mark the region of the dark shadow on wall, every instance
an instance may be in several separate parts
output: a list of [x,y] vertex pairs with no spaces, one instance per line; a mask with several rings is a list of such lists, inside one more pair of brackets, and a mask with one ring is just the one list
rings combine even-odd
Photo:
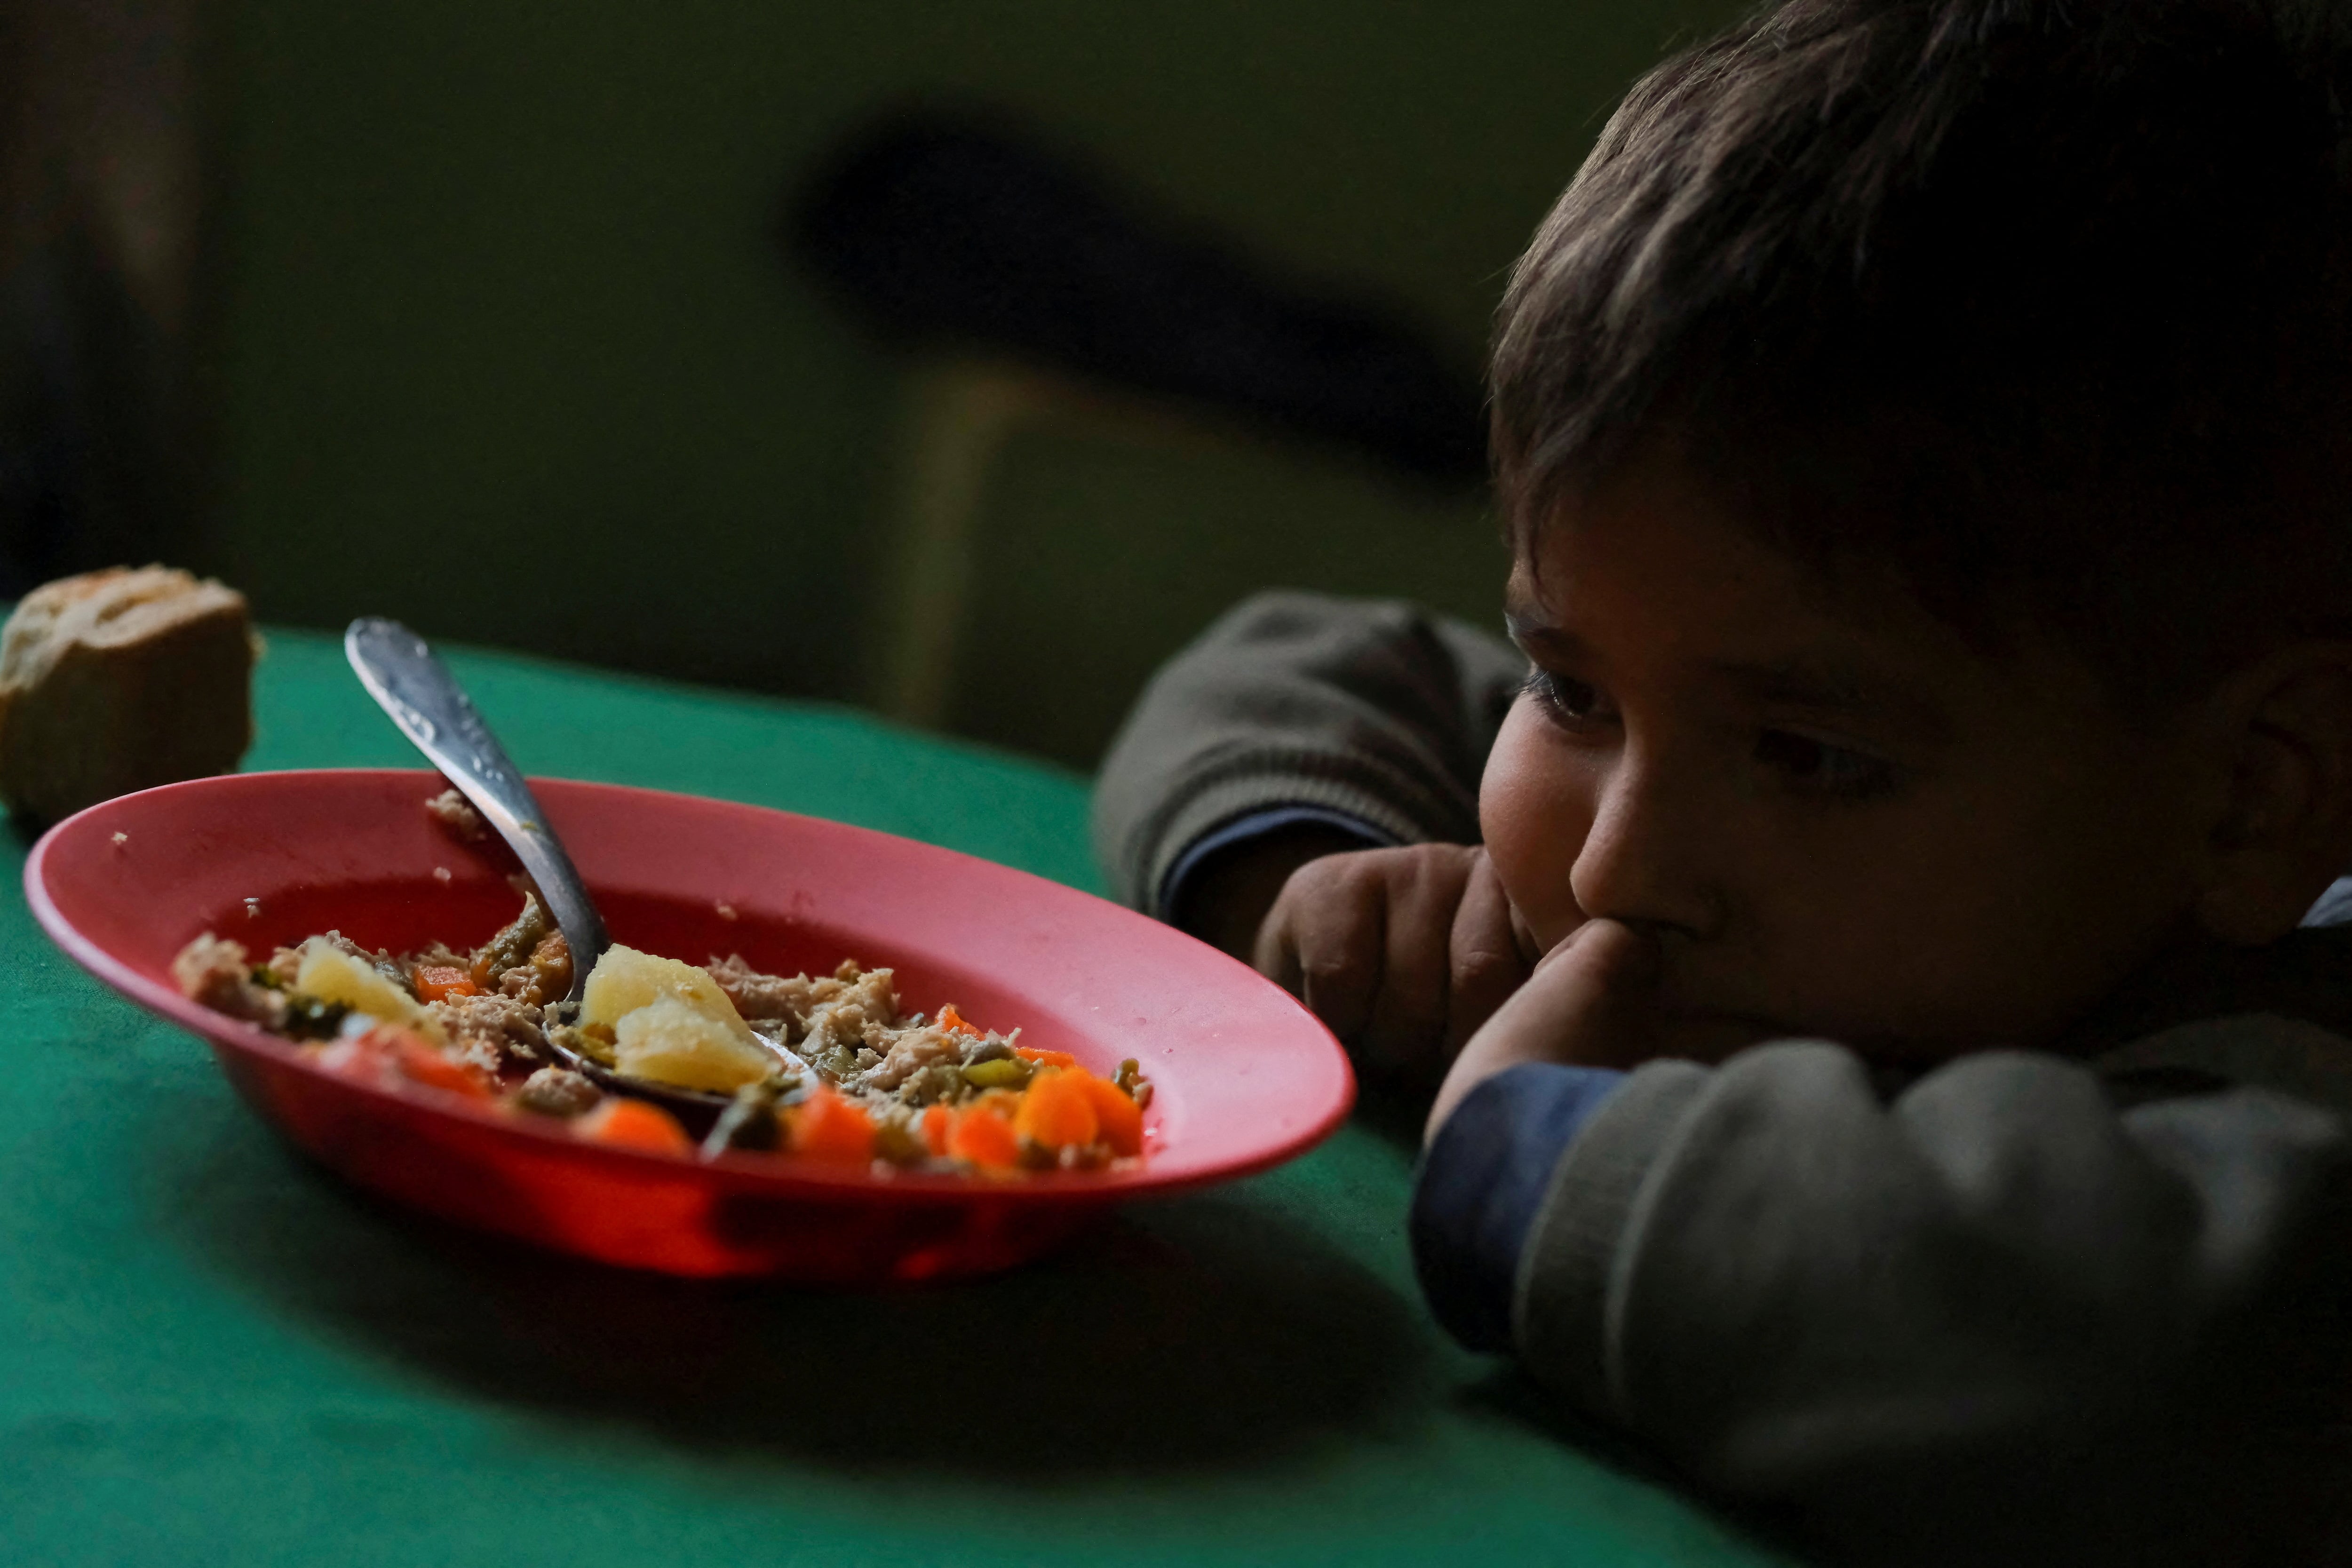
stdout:
[[1479,385],[1391,303],[1346,299],[1308,283],[1277,278],[1233,244],[1123,196],[1100,174],[999,121],[930,113],[889,117],[845,141],[788,204],[783,222],[787,247],[869,331],[903,350],[995,353],[1077,375],[1117,391],[1172,398],[1295,437],[1341,443],[1419,480],[1454,487],[1484,479],[1486,442]]

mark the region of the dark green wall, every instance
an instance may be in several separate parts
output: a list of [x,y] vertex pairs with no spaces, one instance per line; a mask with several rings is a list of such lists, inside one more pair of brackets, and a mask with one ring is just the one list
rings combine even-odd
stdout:
[[[832,141],[880,108],[936,100],[1006,106],[1158,204],[1238,238],[1275,267],[1400,299],[1470,363],[1506,267],[1624,86],[1670,42],[1727,14],[1718,0],[1577,5],[1097,0],[947,4],[531,5],[507,0],[417,0],[369,7],[239,0],[225,13],[223,507],[208,559],[274,619],[331,625],[362,610],[397,614],[432,633],[779,690],[855,697],[866,689],[884,585],[904,376],[781,261],[769,237],[778,195]],[[1415,498],[1327,453],[1166,448],[1057,434],[1013,443],[990,489],[981,577],[1020,629],[968,665],[953,713],[963,729],[1083,760],[1148,665],[1234,594],[1261,580],[1423,595],[1472,611],[1490,602],[1492,531],[1476,498]],[[1060,683],[1068,721],[1034,722]],[[1150,606],[1140,616],[1108,612],[1121,595]]]

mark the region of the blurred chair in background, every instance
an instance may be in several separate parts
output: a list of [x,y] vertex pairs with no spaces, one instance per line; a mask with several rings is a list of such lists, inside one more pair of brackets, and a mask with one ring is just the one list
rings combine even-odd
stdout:
[[194,0],[16,0],[0,12],[0,597],[12,597],[44,579],[96,565],[192,559],[205,500],[205,426],[196,392],[200,215],[205,195]]
[[1445,483],[1483,478],[1485,441],[1478,385],[1388,307],[1332,298],[1268,278],[1231,247],[1134,209],[1087,173],[1003,131],[977,121],[910,117],[861,134],[814,180],[789,219],[793,247],[874,330],[890,341],[927,351],[961,346],[1047,365],[1135,392],[1159,394],[1255,418],[1297,435],[1347,443],[1417,477]]
[[[1407,503],[1436,500],[1452,523],[1486,476],[1479,386],[1391,308],[1335,299],[1269,278],[1228,246],[1134,210],[1087,174],[985,122],[929,118],[891,121],[849,142],[788,212],[791,248],[871,331],[911,357],[907,422],[871,699],[892,715],[1090,763],[1142,670],[1006,694],[976,689],[990,642],[1006,632],[984,553],[1020,553],[1009,536],[988,539],[991,489],[1013,447],[1026,437],[1213,458],[1213,448],[1287,443],[1384,473]],[[1222,579],[1213,560],[1159,557],[1128,574],[1100,570],[1077,593],[1035,596],[1066,619],[1073,601],[1118,597],[1128,603],[1119,649],[1169,650],[1131,635],[1141,601],[1166,597],[1171,565],[1195,579],[1194,603],[1173,621],[1188,632],[1227,599],[1283,575],[1278,547]],[[1086,563],[1027,559],[1015,574],[1076,584],[1088,576]]]

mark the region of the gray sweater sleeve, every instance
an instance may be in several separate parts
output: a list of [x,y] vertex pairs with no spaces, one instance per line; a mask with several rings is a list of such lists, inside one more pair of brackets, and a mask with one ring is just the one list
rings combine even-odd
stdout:
[[2347,1130],[2336,1113],[2264,1089],[2233,1088],[2121,1108],[2096,1073],[2058,1058],[1998,1052],[1958,1059],[1885,1101],[1852,1053],[1822,1043],[1782,1043],[1745,1053],[1718,1068],[1657,1061],[1634,1071],[1562,1154],[1520,1260],[1512,1331],[1523,1363],[1583,1415],[1633,1432],[1717,1493],[1787,1512],[1835,1554],[1870,1562],[2288,1562],[2305,1554],[2263,1532],[2313,1528],[2309,1465],[2336,1465],[2333,1446],[2290,1408],[2319,1388],[2340,1399],[2347,1336]]
[[1475,842],[1477,783],[1495,734],[1526,670],[1525,660],[1500,639],[1402,603],[1346,600],[1293,591],[1255,595],[1223,617],[1155,676],[1111,747],[1095,789],[1094,828],[1097,854],[1122,901],[1164,918],[1156,900],[1169,869],[1191,845],[1226,824],[1276,806],[1316,806],[1353,817],[1394,842]]

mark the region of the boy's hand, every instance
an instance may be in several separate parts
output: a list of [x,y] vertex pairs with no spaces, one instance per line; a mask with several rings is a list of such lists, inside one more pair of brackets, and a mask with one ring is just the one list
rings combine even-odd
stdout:
[[1436,1096],[1424,1131],[1425,1142],[1475,1084],[1510,1067],[1532,1060],[1622,1069],[1646,1059],[1654,1047],[1654,1000],[1658,976],[1656,940],[1613,920],[1589,920],[1540,960],[1531,975],[1461,1049]]
[[1327,826],[1306,824],[1255,837],[1215,856],[1191,874],[1177,906],[1169,912],[1170,923],[1246,963],[1253,961],[1259,929],[1291,874],[1310,860],[1362,848],[1360,836]]
[[1302,1001],[1377,1075],[1432,1083],[1476,1029],[1528,977],[1535,956],[1483,847],[1434,844],[1329,855],[1308,862],[1292,872],[1257,931],[1252,962]]

